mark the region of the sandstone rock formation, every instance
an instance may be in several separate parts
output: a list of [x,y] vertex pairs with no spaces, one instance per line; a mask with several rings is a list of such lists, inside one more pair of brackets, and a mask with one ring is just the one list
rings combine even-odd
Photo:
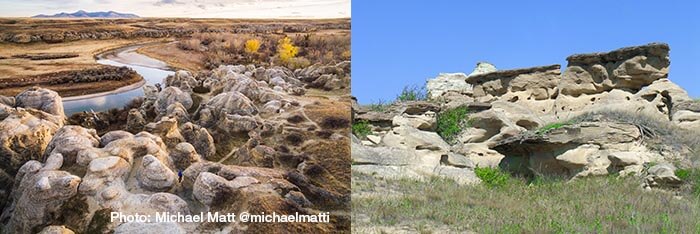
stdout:
[[[54,91],[34,87],[12,98],[0,97],[0,157],[4,163],[0,164],[0,188],[3,231],[10,233],[84,233],[93,231],[127,233],[143,231],[185,233],[198,232],[283,232],[289,229],[317,233],[348,229],[350,181],[349,109],[342,109],[341,97],[331,96],[328,100],[300,97],[299,89],[314,82],[301,78],[285,68],[264,68],[251,66],[223,66],[209,73],[193,74],[181,71],[165,80],[165,89],[146,85],[144,101],[141,106],[124,112],[127,117],[122,130],[112,130],[99,134],[95,129],[65,124],[61,98]],[[334,220],[329,223],[305,223],[261,225],[257,223],[145,223],[109,222],[109,212],[150,215],[155,218],[155,212],[190,214],[209,211],[237,214],[241,212],[291,214],[315,214],[319,212],[333,212]],[[349,63],[345,65],[318,66],[307,73],[320,76],[349,77]],[[212,89],[196,93],[193,89],[207,84]]]
[[[370,175],[394,178],[424,178],[428,176],[446,176],[460,182],[479,182],[471,170],[475,167],[497,167],[512,173],[528,177],[550,175],[572,178],[612,174],[645,176],[645,187],[678,187],[680,182],[673,174],[675,167],[663,166],[671,162],[690,166],[692,147],[699,147],[700,106],[690,98],[685,90],[671,82],[669,74],[669,45],[656,43],[641,46],[625,48],[605,53],[573,55],[567,58],[568,64],[562,73],[560,65],[555,65],[509,70],[497,70],[491,65],[480,63],[472,74],[443,74],[427,82],[428,100],[436,108],[414,108],[425,101],[397,102],[379,111],[357,105],[353,105],[354,121],[369,124],[371,132],[366,138],[353,140],[353,170]],[[436,132],[440,114],[456,108],[465,108],[470,112],[461,121],[460,130],[448,145]],[[441,169],[449,169],[451,173],[442,173]]]

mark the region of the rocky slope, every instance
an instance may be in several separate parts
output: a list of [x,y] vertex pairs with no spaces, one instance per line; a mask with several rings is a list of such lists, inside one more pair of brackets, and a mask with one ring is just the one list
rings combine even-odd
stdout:
[[[279,67],[267,68],[248,66],[222,66],[212,72],[194,75],[182,70],[164,80],[165,88],[150,86],[144,88],[146,95],[141,106],[130,110],[123,130],[110,131],[98,136],[96,129],[67,124],[60,97],[55,91],[39,88],[31,88],[14,97],[0,97],[0,141],[2,213],[0,221],[6,233],[55,232],[101,232],[132,233],[136,230],[148,230],[157,233],[226,232],[326,232],[349,231],[350,171],[349,107],[347,97],[333,96],[322,97],[305,95],[307,85],[316,87],[315,81],[330,89],[345,87],[349,84],[350,63],[343,63],[294,71]],[[239,213],[243,211],[254,213],[312,214],[331,212],[331,223],[131,223],[109,222],[111,211],[127,214],[143,214],[155,216],[156,212],[191,214],[206,212]],[[81,125],[89,126],[94,119],[86,119]]]
[[[605,53],[581,54],[568,57],[568,66],[561,71],[560,65],[555,65],[509,70],[497,70],[493,65],[480,63],[472,74],[443,74],[427,83],[430,101],[399,102],[380,110],[354,105],[354,122],[369,123],[372,132],[364,139],[354,138],[352,143],[353,171],[386,178],[425,178],[431,176],[443,176],[464,184],[479,182],[472,169],[476,167],[497,167],[526,177],[548,175],[572,178],[618,173],[622,175],[633,174],[646,177],[645,186],[677,186],[680,181],[672,172],[678,167],[688,167],[698,163],[696,149],[700,144],[700,113],[697,101],[693,101],[683,89],[669,80],[669,46],[665,44],[649,44],[641,46],[625,48]],[[460,124],[462,129],[449,144],[437,133],[436,124],[440,115],[452,110],[465,107],[469,112]]]

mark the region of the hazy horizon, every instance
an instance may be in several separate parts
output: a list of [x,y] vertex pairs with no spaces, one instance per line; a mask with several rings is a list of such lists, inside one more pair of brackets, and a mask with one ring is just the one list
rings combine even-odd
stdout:
[[286,18],[297,19],[350,18],[350,0],[245,0],[232,2],[223,0],[131,0],[127,1],[105,0],[80,0],[76,1],[62,0],[31,0],[18,2],[6,0],[0,0],[4,8],[0,10],[0,17],[30,17],[41,14],[48,15],[63,13],[72,13],[82,10],[89,12],[106,12],[111,11],[135,14],[141,17],[154,18],[219,18],[282,19]]

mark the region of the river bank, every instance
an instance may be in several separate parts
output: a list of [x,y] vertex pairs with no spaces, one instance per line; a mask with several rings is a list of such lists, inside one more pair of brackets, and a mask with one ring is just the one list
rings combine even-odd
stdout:
[[136,44],[110,50],[95,56],[97,63],[114,67],[126,67],[137,74],[140,81],[112,88],[108,91],[98,92],[94,92],[78,96],[72,96],[64,98],[64,107],[67,114],[85,111],[102,111],[114,108],[118,108],[122,107],[135,98],[143,96],[143,91],[141,87],[147,84],[154,85],[161,82],[166,77],[174,73],[168,65],[159,60],[137,53],[137,49],[147,44]]
[[[139,76],[107,66],[98,62],[101,57],[135,45],[146,45],[150,43],[164,42],[164,40],[151,40],[114,40],[70,42],[55,44],[36,43],[27,45],[7,44],[0,44],[0,56],[6,59],[0,59],[0,95],[13,96],[25,89],[34,86],[39,86],[57,91],[63,97],[72,97],[121,90],[125,87],[137,84],[144,80]],[[68,53],[78,55],[65,58],[60,57],[40,60],[33,60],[19,55],[38,53],[50,55]]]

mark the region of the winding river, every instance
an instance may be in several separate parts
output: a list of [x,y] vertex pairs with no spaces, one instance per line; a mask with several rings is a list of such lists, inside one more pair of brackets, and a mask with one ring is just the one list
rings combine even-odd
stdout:
[[108,110],[112,108],[120,108],[126,105],[130,101],[137,97],[143,96],[143,91],[142,87],[147,84],[154,84],[162,82],[164,78],[175,73],[165,63],[147,56],[137,53],[135,50],[144,45],[135,45],[121,48],[104,53],[97,56],[97,62],[101,64],[116,66],[126,66],[134,70],[144,78],[144,82],[139,83],[123,87],[113,91],[86,95],[63,98],[64,109],[66,114],[70,115],[77,112],[88,111],[94,111],[96,112]]

